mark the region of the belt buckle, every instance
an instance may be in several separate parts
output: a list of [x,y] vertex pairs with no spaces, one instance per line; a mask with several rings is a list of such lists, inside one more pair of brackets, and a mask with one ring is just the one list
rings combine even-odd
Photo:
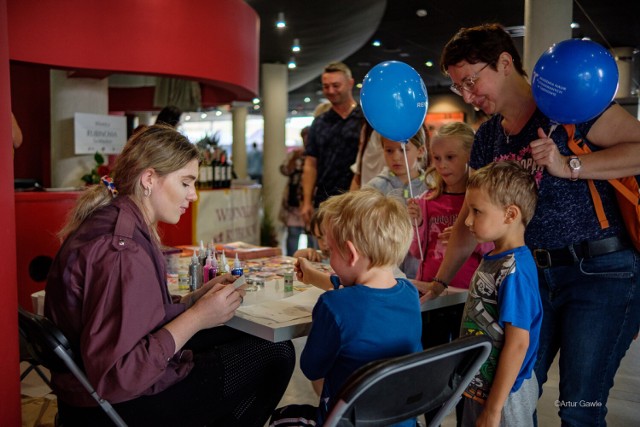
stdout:
[[[549,251],[542,249],[534,249],[533,254],[536,265],[541,269],[549,268],[552,265],[551,258]],[[543,263],[546,262],[546,264]]]

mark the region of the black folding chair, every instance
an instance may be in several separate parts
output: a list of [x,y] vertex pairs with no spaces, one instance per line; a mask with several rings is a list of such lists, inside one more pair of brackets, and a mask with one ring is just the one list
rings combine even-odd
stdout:
[[70,371],[84,387],[114,423],[117,427],[127,427],[125,423],[113,408],[110,403],[99,396],[88,380],[86,376],[75,361],[71,345],[64,335],[50,320],[45,317],[34,314],[19,307],[19,323],[20,333],[28,343],[28,349],[35,360],[53,372],[65,372]]
[[491,350],[491,338],[484,336],[473,336],[461,338],[449,343],[420,352],[394,358],[372,362],[362,367],[350,376],[340,392],[332,409],[326,420],[325,427],[346,426],[385,426],[415,417],[427,412],[439,409],[429,425],[436,426],[449,414],[461,397],[462,393],[488,357]]
[[28,362],[28,366],[25,370],[21,372],[20,381],[23,381],[32,371],[36,373],[46,384],[50,389],[51,387],[50,380],[42,370],[40,362],[35,359],[32,355],[33,351],[29,349],[29,344],[25,336],[23,336],[20,330],[19,338],[20,362]]

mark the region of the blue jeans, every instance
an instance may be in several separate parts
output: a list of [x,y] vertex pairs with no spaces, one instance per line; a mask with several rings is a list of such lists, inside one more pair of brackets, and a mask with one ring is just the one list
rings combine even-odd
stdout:
[[298,226],[288,226],[287,229],[286,250],[288,256],[292,256],[298,248],[300,235],[304,232],[304,227]]
[[633,248],[587,259],[582,259],[574,265],[539,269],[539,286],[544,310],[537,364],[535,370],[542,395],[542,385],[547,379],[547,372],[556,355],[560,349],[559,369],[560,373],[559,398],[556,402],[563,426],[605,426],[606,404],[615,374],[623,357],[640,327],[639,255]]

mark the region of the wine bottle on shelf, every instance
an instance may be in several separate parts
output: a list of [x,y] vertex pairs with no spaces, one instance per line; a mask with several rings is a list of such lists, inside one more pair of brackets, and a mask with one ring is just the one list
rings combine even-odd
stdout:
[[206,166],[206,185],[208,189],[212,188],[213,182],[213,166],[211,161],[209,161]]
[[226,176],[226,187],[229,188],[231,187],[232,177],[232,167],[231,163],[227,157],[226,166],[225,164]]
[[198,189],[203,189],[207,187],[207,166],[204,160],[202,160],[204,161],[200,164],[198,173],[198,177],[196,185]]
[[213,165],[214,171],[213,188],[220,188],[221,184],[221,177],[222,173],[221,168],[219,157],[218,158],[219,154],[214,157],[214,167]]
[[222,183],[221,187],[224,188],[230,188],[230,182],[231,178],[230,173],[229,164],[227,160],[227,155],[225,151],[222,151],[221,157],[222,177]]
[[220,188],[226,188],[226,153],[227,152],[223,151],[221,152],[220,161],[221,175]]

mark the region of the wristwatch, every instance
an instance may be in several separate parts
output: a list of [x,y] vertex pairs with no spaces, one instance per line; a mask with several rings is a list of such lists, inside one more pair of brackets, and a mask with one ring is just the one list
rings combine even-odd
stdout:
[[575,182],[578,178],[580,169],[582,165],[581,161],[578,156],[572,155],[569,159],[568,164],[571,173],[570,180]]

